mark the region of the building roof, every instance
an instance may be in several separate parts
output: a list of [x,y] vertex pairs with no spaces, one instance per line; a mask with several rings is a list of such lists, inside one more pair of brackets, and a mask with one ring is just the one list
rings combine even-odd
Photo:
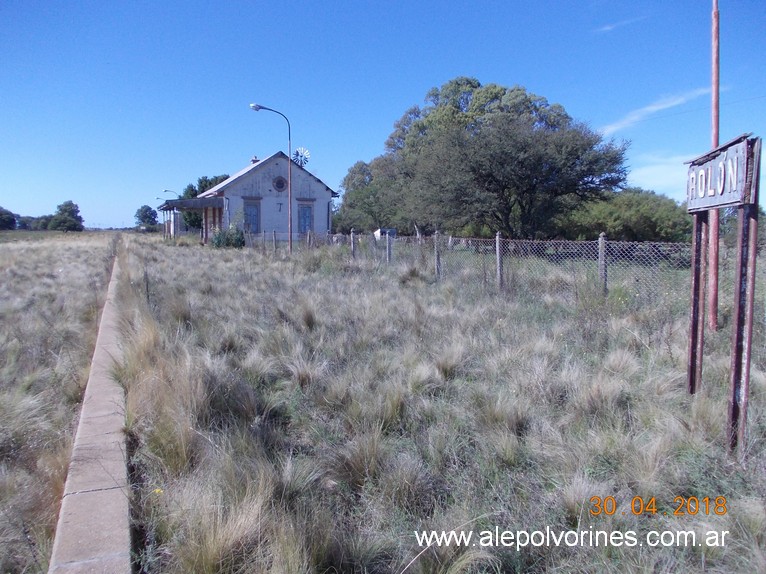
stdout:
[[162,211],[172,211],[176,209],[180,210],[199,209],[210,207],[218,207],[222,208],[224,205],[223,197],[199,197],[195,198],[185,199],[167,200],[157,208]]
[[[198,195],[197,198],[206,198],[215,197],[223,195],[225,188],[252,171],[258,169],[272,159],[277,158],[285,159],[290,162],[291,160],[284,152],[280,151],[264,159],[256,161],[250,165],[231,176],[227,179],[215,186]],[[333,198],[339,197],[339,194],[333,190],[318,178],[303,167],[293,162],[293,167],[303,171],[322,185],[330,192]]]

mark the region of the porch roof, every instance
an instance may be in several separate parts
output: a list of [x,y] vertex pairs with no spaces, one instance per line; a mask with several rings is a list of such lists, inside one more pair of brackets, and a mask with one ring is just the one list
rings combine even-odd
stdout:
[[213,207],[222,208],[224,207],[224,197],[205,197],[203,198],[196,198],[184,199],[168,200],[158,207],[159,210],[164,211],[170,211],[177,210],[181,211],[190,210],[196,210]]

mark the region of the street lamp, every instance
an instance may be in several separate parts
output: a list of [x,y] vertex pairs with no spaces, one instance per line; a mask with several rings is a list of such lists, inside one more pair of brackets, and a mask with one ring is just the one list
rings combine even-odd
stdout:
[[292,245],[292,202],[291,179],[291,168],[292,164],[291,153],[291,128],[289,120],[284,114],[274,109],[254,103],[249,106],[254,111],[267,110],[275,113],[281,116],[286,120],[288,128],[288,177],[287,181],[288,193],[288,247],[291,255],[293,250]]

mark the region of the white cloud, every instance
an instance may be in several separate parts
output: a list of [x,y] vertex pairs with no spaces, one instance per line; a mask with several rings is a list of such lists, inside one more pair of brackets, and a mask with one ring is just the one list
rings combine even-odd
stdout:
[[668,196],[676,201],[686,201],[686,183],[689,166],[684,163],[699,156],[699,153],[691,153],[687,155],[665,155],[657,153],[640,155],[632,160],[637,166],[631,169],[628,178],[629,185],[638,187]]
[[609,136],[648,118],[658,112],[682,105],[703,95],[710,94],[710,88],[700,88],[683,93],[664,97],[644,107],[631,111],[622,118],[610,124],[599,129],[604,136]]
[[635,23],[639,22],[646,19],[646,17],[640,17],[608,24],[596,29],[595,32],[598,33],[606,33],[611,32],[616,29],[625,26]]

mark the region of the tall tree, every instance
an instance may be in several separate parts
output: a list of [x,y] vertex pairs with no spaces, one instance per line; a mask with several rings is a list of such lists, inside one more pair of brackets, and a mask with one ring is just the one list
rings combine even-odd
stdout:
[[[495,84],[482,85],[476,78],[458,77],[427,93],[425,107],[411,107],[394,126],[394,131],[386,142],[386,153],[370,163],[371,178],[359,192],[347,196],[355,204],[362,203],[360,195],[368,194],[371,201],[383,188],[388,194],[384,204],[394,207],[395,216],[407,227],[438,228],[455,233],[471,229],[490,229],[514,238],[548,237],[556,234],[555,223],[558,215],[621,186],[625,180],[624,157],[626,146],[603,140],[599,134],[571,118],[562,107],[519,87],[508,88]],[[376,172],[371,167],[377,163],[387,169]]]
[[12,230],[16,228],[16,216],[10,211],[4,208],[0,207],[0,230]]
[[158,221],[157,219],[158,215],[156,210],[147,205],[142,205],[137,211],[135,215],[135,219],[138,226],[152,226],[157,225]]
[[79,212],[79,207],[73,201],[69,200],[57,206],[57,211],[52,217],[48,225],[48,230],[58,230],[66,232],[72,231],[81,232],[84,228],[83,219]]

